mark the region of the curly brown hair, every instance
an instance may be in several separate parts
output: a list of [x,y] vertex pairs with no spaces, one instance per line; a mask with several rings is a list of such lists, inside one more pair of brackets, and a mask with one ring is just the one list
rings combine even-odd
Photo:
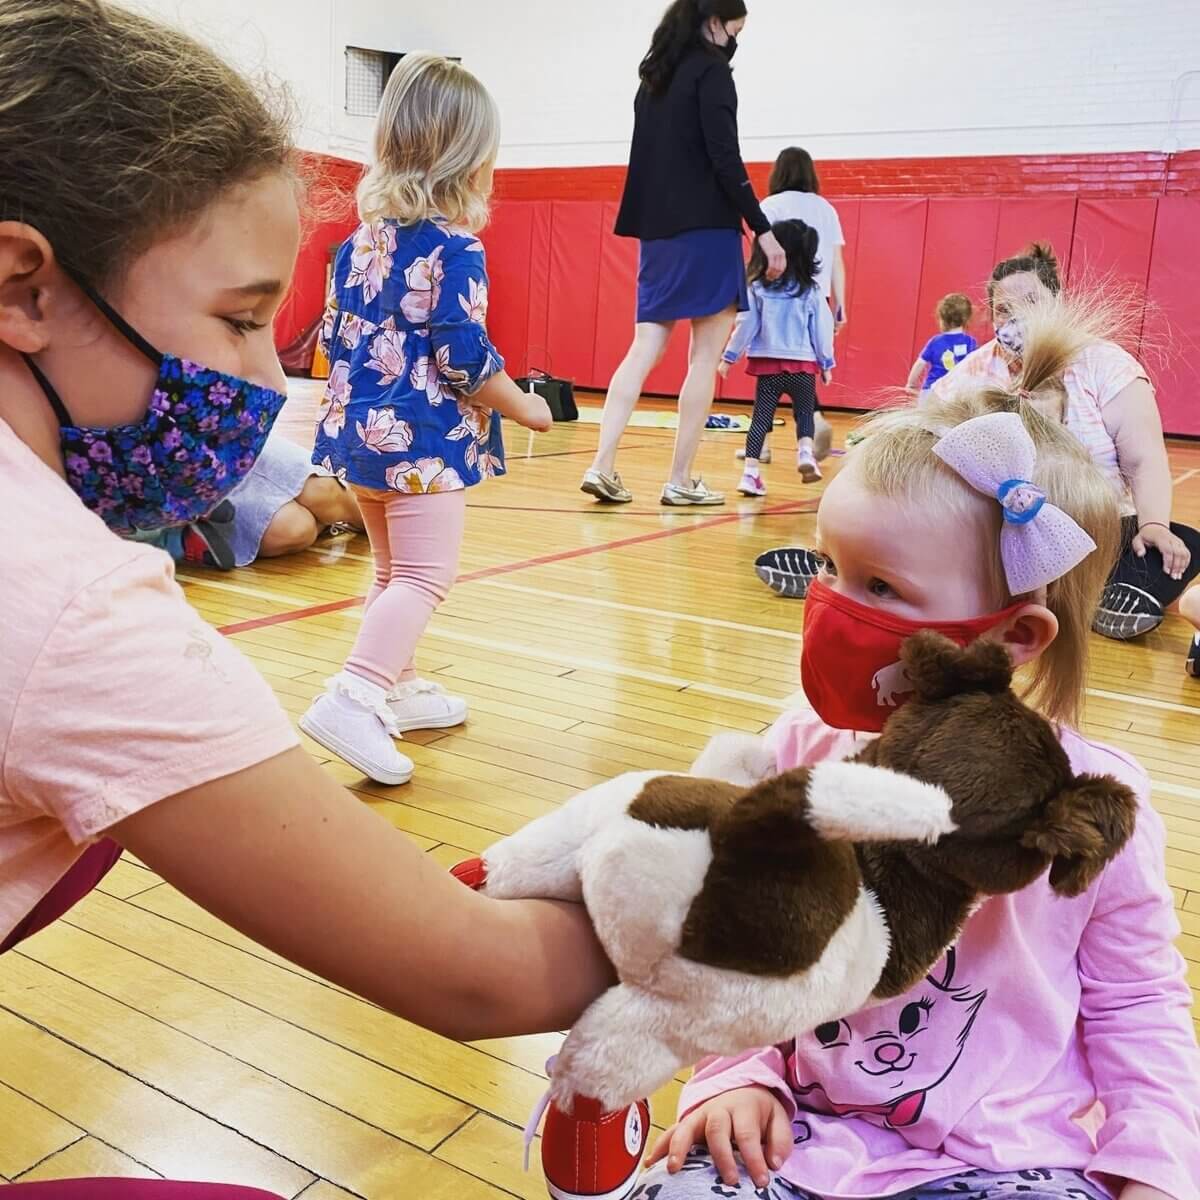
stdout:
[[63,265],[100,287],[119,276],[133,258],[164,235],[191,222],[229,187],[278,171],[293,171],[290,107],[282,90],[253,85],[203,45],[177,30],[101,0],[0,0],[0,156],[4,177],[0,192],[0,219],[28,223],[47,237]]
[[942,298],[937,307],[937,318],[943,331],[952,329],[965,328],[969,325],[973,314],[973,306],[969,297],[961,293],[951,293]]

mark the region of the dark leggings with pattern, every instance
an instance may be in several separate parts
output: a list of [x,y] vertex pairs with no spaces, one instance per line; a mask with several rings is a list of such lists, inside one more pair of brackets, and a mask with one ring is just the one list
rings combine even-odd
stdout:
[[778,405],[783,395],[788,395],[792,402],[798,438],[812,438],[815,432],[814,417],[816,402],[816,376],[803,372],[785,372],[758,377],[753,415],[746,443],[746,458],[757,459],[761,456],[764,441],[771,430]]

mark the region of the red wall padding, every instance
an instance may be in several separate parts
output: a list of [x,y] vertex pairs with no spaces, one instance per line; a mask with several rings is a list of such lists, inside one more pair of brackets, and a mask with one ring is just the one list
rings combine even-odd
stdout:
[[305,207],[310,215],[306,220],[291,289],[274,321],[274,333],[276,346],[285,347],[306,330],[322,312],[325,300],[326,270],[332,248],[341,244],[357,225],[355,190],[363,169],[359,166],[344,160],[306,154],[301,157],[301,172],[306,178],[311,202]]
[[[549,260],[548,286],[551,302],[548,308],[547,328],[548,366],[556,375],[576,379],[591,378],[594,364],[596,319],[601,265],[601,246],[604,214],[602,202],[553,201],[552,206],[552,241]],[[559,302],[558,297],[570,297],[569,303]]]
[[1124,340],[1130,352],[1138,353],[1141,339],[1141,314],[1145,301],[1158,200],[1140,199],[1083,200],[1078,204],[1069,279],[1076,287],[1109,286],[1117,289],[1132,311],[1131,327]]
[[1168,196],[1158,201],[1148,280],[1148,300],[1142,344],[1142,357],[1155,380],[1164,426],[1171,432],[1200,435],[1200,302],[1197,298],[1197,286],[1200,279],[1200,197]]
[[929,339],[940,331],[935,313],[939,301],[951,292],[967,293],[976,309],[971,329],[982,342],[987,337],[986,282],[995,263],[995,246],[1000,207],[999,198],[971,199],[934,198],[929,201],[924,237],[924,250],[910,360],[914,361]]
[[616,237],[612,232],[618,208],[616,203],[608,202],[601,205],[602,228],[596,324],[594,330],[594,352],[591,378],[597,386],[604,387],[629,348],[635,321],[635,295],[638,259],[638,244],[630,239]]
[[1016,255],[1034,241],[1050,243],[1059,259],[1061,272],[1069,272],[1077,203],[1075,196],[1053,197],[1006,197],[1000,197],[1000,207],[996,234],[994,258],[996,262]]
[[534,210],[532,205],[498,204],[493,209],[491,223],[483,235],[487,255],[490,286],[488,326],[493,341],[504,356],[511,375],[523,374],[529,343],[530,272]]
[[[876,407],[887,398],[887,390],[903,386],[912,362],[911,351],[916,319],[928,201],[903,199],[862,200],[855,254],[855,289],[849,293],[850,323],[838,349],[838,382],[858,396],[858,407]],[[831,395],[826,398],[830,404],[839,402]]]
[[[973,330],[982,341],[991,333],[983,303],[990,266],[1036,239],[1052,243],[1068,277],[1077,285],[1108,278],[1125,288],[1136,308],[1146,299],[1144,358],[1156,382],[1167,431],[1200,435],[1200,305],[1193,300],[1200,271],[1200,197],[1183,195],[1081,200],[1072,195],[1023,196],[835,199],[845,232],[850,323],[837,340],[835,382],[821,394],[830,407],[873,407],[904,382],[917,351],[936,330],[934,305],[948,291],[965,291],[982,305]],[[484,235],[492,284],[489,327],[514,376],[537,366],[574,379],[578,386],[605,389],[633,335],[637,262],[637,243],[612,235],[617,206],[612,200],[505,200],[495,203],[492,222]],[[324,224],[305,242],[295,291],[277,325],[277,340],[283,345],[317,313],[328,242],[353,226],[349,220]],[[646,382],[650,393],[677,394],[687,370],[688,331],[680,324],[663,361]],[[754,384],[739,366],[719,388],[722,398],[748,399]]]

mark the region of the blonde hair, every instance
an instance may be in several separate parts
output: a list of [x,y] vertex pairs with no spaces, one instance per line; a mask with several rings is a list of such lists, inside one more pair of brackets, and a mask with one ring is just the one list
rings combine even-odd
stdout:
[[1053,720],[1077,725],[1085,689],[1090,625],[1120,547],[1119,497],[1076,438],[1042,406],[1048,398],[1066,394],[1061,378],[1077,354],[1102,337],[1106,307],[1103,301],[1060,297],[1051,297],[1024,312],[1024,350],[1021,371],[1008,388],[976,380],[964,380],[946,396],[920,407],[881,412],[868,420],[852,458],[867,488],[881,497],[905,496],[922,502],[948,505],[976,532],[987,552],[980,568],[997,610],[1018,600],[1008,590],[999,551],[1002,512],[998,503],[976,491],[932,452],[936,441],[950,428],[991,412],[1016,412],[1036,445],[1037,459],[1032,482],[1088,533],[1098,548],[1073,569],[1047,586],[1046,606],[1059,621],[1058,636],[1029,669],[1025,696]]
[[375,160],[357,190],[359,213],[365,223],[388,217],[408,226],[435,217],[475,233],[487,223],[489,194],[480,188],[477,173],[497,156],[500,132],[499,110],[487,89],[464,67],[443,57],[425,53],[406,54],[392,74],[381,101],[375,133]]

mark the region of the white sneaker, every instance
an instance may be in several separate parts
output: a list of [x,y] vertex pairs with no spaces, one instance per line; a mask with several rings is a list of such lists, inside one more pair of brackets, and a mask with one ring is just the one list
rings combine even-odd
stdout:
[[665,506],[706,506],[721,505],[725,503],[725,495],[710,490],[702,480],[693,480],[690,487],[684,488],[669,482],[664,485],[659,502]]
[[387,694],[387,704],[400,732],[427,729],[444,729],[462,724],[468,716],[468,704],[464,699],[446,693],[442,685],[423,679],[417,679],[407,682],[399,683]]
[[624,485],[619,474],[614,471],[613,475],[609,476],[593,469],[587,469],[580,485],[580,490],[603,502],[620,504],[632,502],[633,498],[632,494]]
[[388,785],[405,784],[412,776],[415,767],[412,761],[396,749],[393,740],[400,732],[396,719],[387,705],[385,690],[343,670],[327,682],[327,693],[317,698],[299,721],[301,731],[376,782]]
[[797,469],[804,483],[813,483],[821,480],[823,476],[811,449],[804,448],[797,451]]
[[745,470],[738,486],[738,492],[745,496],[760,497],[767,495],[767,489],[760,475]]

